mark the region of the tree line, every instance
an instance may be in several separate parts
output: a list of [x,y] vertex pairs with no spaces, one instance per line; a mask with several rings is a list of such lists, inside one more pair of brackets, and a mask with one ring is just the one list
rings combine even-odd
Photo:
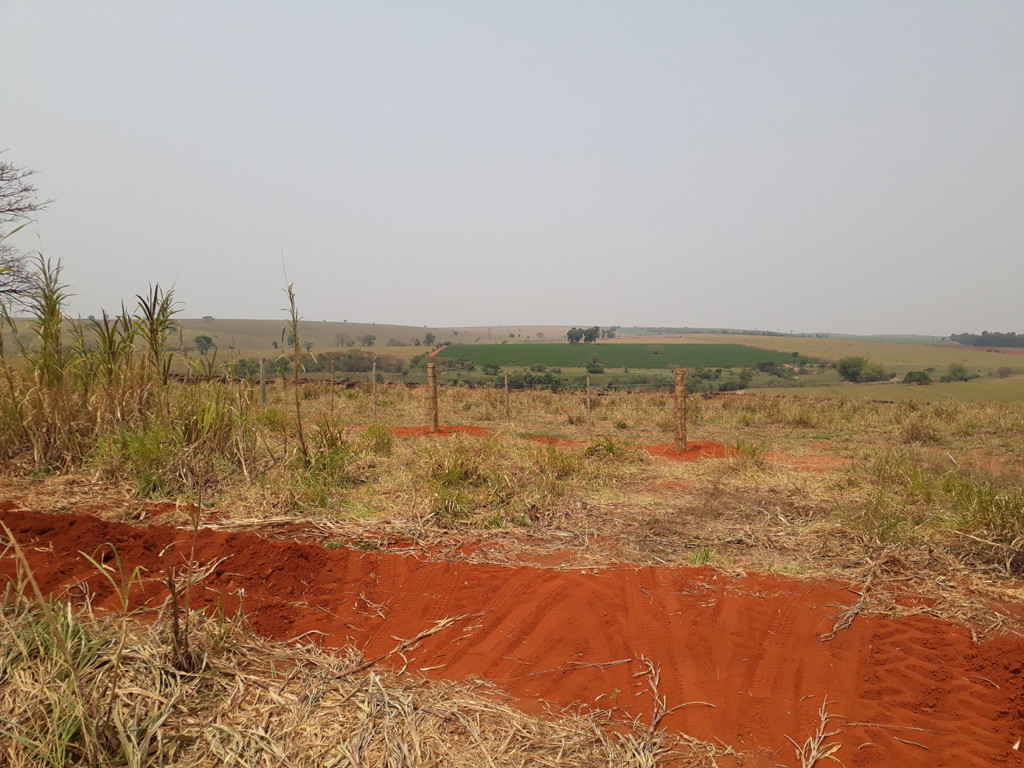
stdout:
[[984,331],[980,334],[963,333],[953,334],[949,337],[952,341],[966,346],[989,347],[1024,347],[1024,334],[1019,335],[1014,332],[994,332]]

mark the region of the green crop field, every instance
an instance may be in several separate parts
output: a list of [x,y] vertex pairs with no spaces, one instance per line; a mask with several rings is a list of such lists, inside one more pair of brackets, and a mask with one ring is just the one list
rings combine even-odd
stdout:
[[566,367],[584,367],[590,363],[593,356],[597,356],[603,366],[615,368],[648,369],[666,369],[680,367],[724,368],[753,366],[761,362],[794,362],[791,354],[734,344],[614,344],[522,343],[524,344],[455,345],[441,351],[437,357],[470,360],[477,365],[526,366],[537,364]]

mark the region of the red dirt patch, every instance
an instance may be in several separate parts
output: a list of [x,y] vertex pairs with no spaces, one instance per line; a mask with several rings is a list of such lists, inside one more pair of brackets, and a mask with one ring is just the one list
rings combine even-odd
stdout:
[[[277,638],[320,638],[329,648],[355,643],[372,659],[448,617],[461,619],[406,652],[410,669],[453,680],[477,675],[497,682],[532,710],[542,701],[617,709],[626,715],[651,715],[641,656],[661,666],[661,691],[671,708],[662,725],[708,740],[718,739],[748,753],[744,766],[772,766],[792,759],[786,734],[801,742],[816,727],[818,707],[827,695],[843,747],[837,755],[848,766],[906,766],[1019,764],[1021,756],[1010,748],[1024,728],[1024,639],[1007,637],[975,645],[966,629],[918,615],[894,620],[862,616],[828,643],[818,640],[855,596],[840,583],[797,581],[769,575],[733,579],[710,569],[620,568],[590,572],[425,561],[386,553],[327,550],[308,544],[267,540],[253,534],[199,531],[196,557],[206,564],[227,556],[193,597],[199,605],[221,604],[229,613],[241,604],[256,631]],[[134,601],[157,607],[167,596],[162,577],[168,567],[179,564],[191,541],[190,532],[159,525],[134,527],[83,516],[34,514],[5,506],[0,515],[25,549],[43,591],[57,594],[85,581],[101,606],[117,604],[107,581],[78,553],[109,557],[112,544],[127,569],[143,566],[148,574]],[[0,561],[0,573],[13,574],[16,566],[9,550]]]
[[838,467],[849,466],[852,462],[848,459],[837,457],[817,455],[813,456],[794,456],[772,453],[767,453],[766,457],[772,461],[806,471],[813,472],[824,472]]
[[717,443],[697,441],[689,441],[685,451],[676,451],[673,443],[645,446],[644,450],[651,455],[681,461],[695,461],[703,459],[720,458],[726,458],[736,454],[736,450]]

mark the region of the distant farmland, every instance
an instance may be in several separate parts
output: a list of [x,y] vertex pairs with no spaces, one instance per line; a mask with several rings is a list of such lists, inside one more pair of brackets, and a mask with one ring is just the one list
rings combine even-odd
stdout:
[[678,367],[733,368],[753,366],[762,362],[794,362],[791,354],[735,344],[594,344],[526,343],[521,344],[455,345],[441,351],[437,357],[470,360],[477,365],[524,366],[539,364],[572,368],[585,367],[596,354],[603,366],[637,369],[665,369]]

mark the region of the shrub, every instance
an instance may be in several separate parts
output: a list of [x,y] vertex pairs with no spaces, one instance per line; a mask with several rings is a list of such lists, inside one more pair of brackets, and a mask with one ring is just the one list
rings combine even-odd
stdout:
[[903,384],[908,384],[927,385],[932,383],[932,380],[928,373],[924,371],[910,371],[905,376],[903,380]]
[[870,382],[883,381],[891,378],[882,365],[877,363],[866,362],[861,371],[859,380],[863,382]]
[[969,373],[967,367],[961,363],[954,362],[949,364],[948,373],[942,377],[942,382],[948,382],[967,381],[974,377]]
[[844,380],[854,382],[860,382],[863,370],[867,362],[866,358],[858,356],[846,356],[837,361],[836,366],[840,376]]

